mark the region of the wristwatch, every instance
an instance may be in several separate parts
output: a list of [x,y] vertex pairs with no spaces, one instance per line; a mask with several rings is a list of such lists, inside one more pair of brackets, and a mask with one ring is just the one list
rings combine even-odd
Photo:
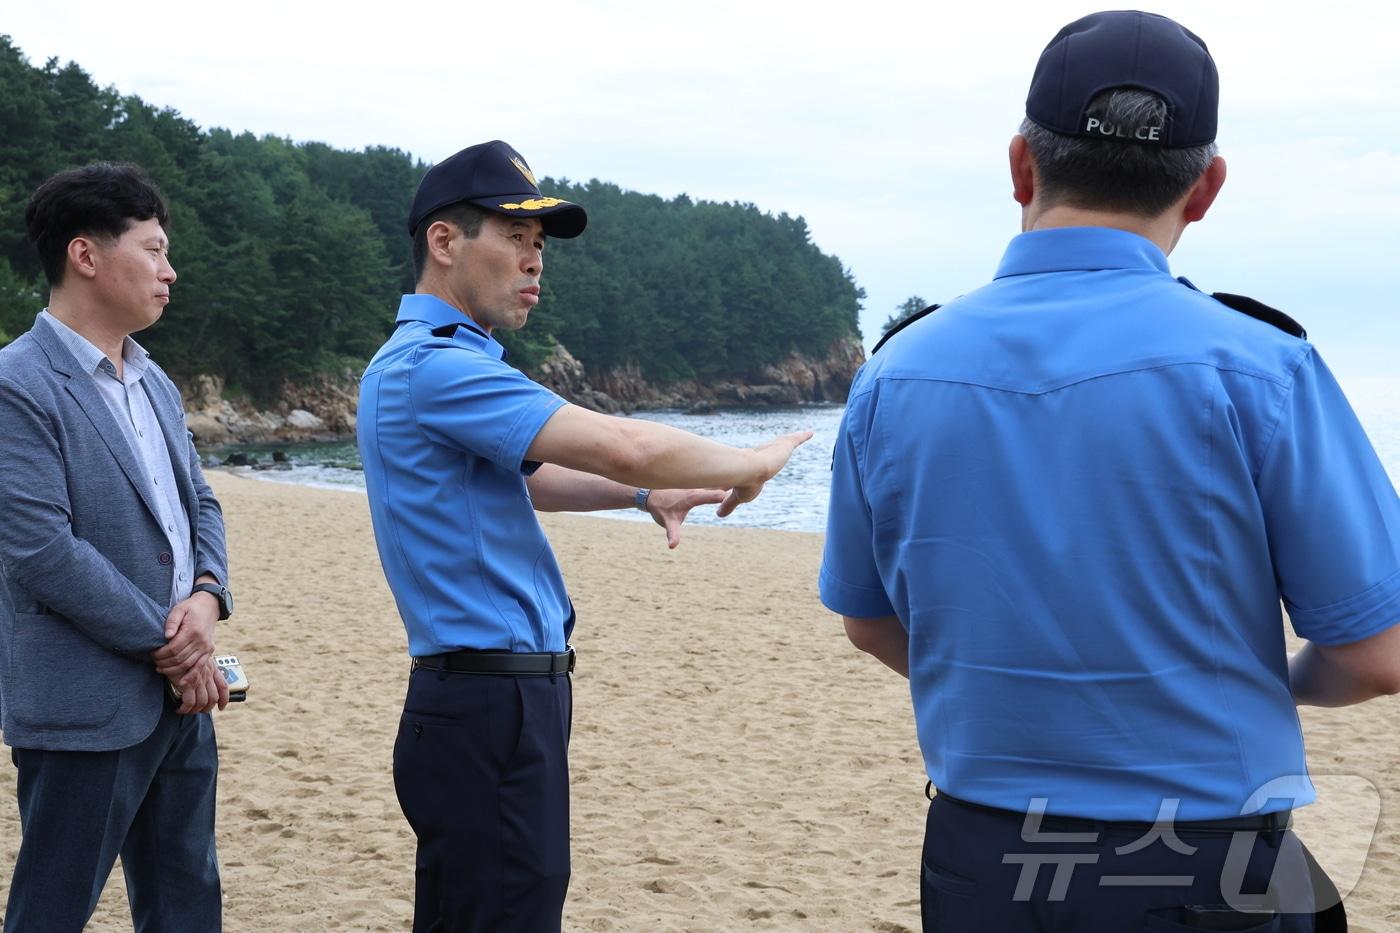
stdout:
[[644,488],[639,488],[635,494],[634,505],[636,509],[644,512],[648,512],[648,502],[651,490]]
[[213,595],[219,603],[220,610],[219,621],[229,619],[233,611],[233,604],[231,593],[227,587],[214,583],[200,583],[193,586],[191,595],[196,592],[204,592]]

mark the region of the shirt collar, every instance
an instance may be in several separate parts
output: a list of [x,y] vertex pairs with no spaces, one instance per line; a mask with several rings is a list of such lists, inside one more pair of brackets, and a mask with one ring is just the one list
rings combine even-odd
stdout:
[[[60,320],[45,308],[40,314],[40,318],[46,321],[83,370],[93,375],[111,368],[115,379],[114,369],[104,353],[87,339]],[[146,370],[149,354],[128,334],[123,342],[124,383],[130,384],[140,379]]]
[[464,312],[432,295],[422,294],[408,294],[402,296],[395,323],[414,321],[425,323],[433,330],[453,325],[458,325],[452,336],[453,340],[478,349],[499,359],[504,358],[505,352],[504,347],[486,332]]
[[1167,257],[1156,244],[1137,234],[1113,228],[1099,227],[1070,227],[1033,231],[1020,234],[1011,241],[996,272],[996,278],[1027,274],[1073,271],[1124,270],[1156,271],[1170,276]]

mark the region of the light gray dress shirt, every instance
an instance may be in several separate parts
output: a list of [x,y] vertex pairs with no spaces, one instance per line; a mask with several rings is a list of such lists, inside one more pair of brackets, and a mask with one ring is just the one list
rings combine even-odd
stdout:
[[171,606],[188,597],[193,587],[194,559],[192,536],[188,514],[180,497],[165,438],[142,381],[150,355],[128,335],[123,341],[123,374],[118,378],[115,367],[100,349],[45,310],[39,315],[54,331],[85,372],[91,376],[141,465],[158,510],[158,518],[170,546],[173,563]]

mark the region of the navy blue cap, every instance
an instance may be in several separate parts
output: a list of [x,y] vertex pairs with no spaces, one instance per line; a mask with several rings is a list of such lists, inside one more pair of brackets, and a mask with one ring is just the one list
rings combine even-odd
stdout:
[[413,199],[408,221],[409,235],[414,235],[422,221],[436,211],[451,204],[465,202],[505,216],[539,218],[548,237],[571,238],[581,235],[587,224],[587,214],[581,206],[564,200],[543,195],[534,175],[522,156],[504,141],[494,140],[465,148],[431,167],[422,179]]
[[[1048,43],[1035,68],[1026,105],[1026,117],[1044,128],[1061,134],[1095,138],[1112,138],[1175,147],[1195,147],[1211,143],[1216,137],[1219,83],[1215,64],[1203,40],[1172,20],[1159,15],[1135,11],[1114,11],[1091,14],[1066,26]],[[1154,93],[1166,101],[1170,110],[1164,127],[1113,127],[1087,114],[1089,104],[1100,92],[1119,88],[1134,88]]]

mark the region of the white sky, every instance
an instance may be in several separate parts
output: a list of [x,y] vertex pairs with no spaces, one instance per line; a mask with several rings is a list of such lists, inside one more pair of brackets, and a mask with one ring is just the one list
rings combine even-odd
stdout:
[[[434,162],[473,142],[503,137],[527,156],[537,174],[583,180],[596,177],[642,192],[753,202],[765,210],[804,215],[821,249],[839,256],[869,294],[862,322],[869,343],[888,314],[911,293],[943,302],[987,281],[1020,220],[1007,177],[1005,150],[1023,112],[1026,88],[1039,51],[1062,25],[1099,7],[1056,0],[943,4],[888,3],[640,2],[384,4],[155,1],[135,5],[54,0],[0,0],[0,26],[37,65],[51,56],[78,62],[100,83],[177,110],[197,123],[355,148],[384,143]],[[1188,231],[1171,264],[1203,289],[1250,294],[1297,317],[1340,373],[1386,373],[1400,334],[1395,308],[1400,277],[1400,5],[1333,1],[1324,6],[1211,0],[1153,5],[1205,38],[1222,72],[1220,141],[1230,178],[1210,217]]]

